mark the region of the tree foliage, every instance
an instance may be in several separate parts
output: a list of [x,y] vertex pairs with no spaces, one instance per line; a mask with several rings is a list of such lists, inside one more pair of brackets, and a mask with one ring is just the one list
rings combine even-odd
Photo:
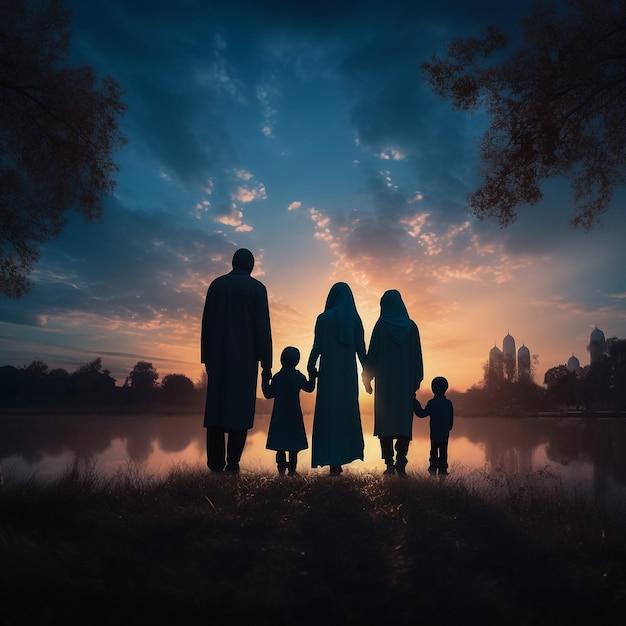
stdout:
[[183,374],[174,374],[166,374],[161,381],[161,390],[163,399],[166,403],[183,406],[190,403],[195,398],[193,381]]
[[490,124],[480,143],[482,184],[468,198],[468,208],[477,218],[497,217],[501,226],[507,226],[516,220],[518,206],[535,204],[542,199],[541,182],[551,177],[565,177],[571,180],[575,207],[571,223],[588,230],[597,224],[611,201],[615,187],[624,183],[626,175],[626,4],[623,0],[567,0],[565,13],[554,4],[539,1],[523,23],[523,41],[518,49],[505,53],[509,41],[503,32],[490,25],[480,37],[454,40],[450,43],[445,57],[432,56],[431,62],[422,64],[422,74],[438,95],[451,100],[456,109],[470,111],[485,108],[490,117]]
[[128,386],[138,392],[148,392],[156,387],[159,375],[151,362],[142,361],[137,362],[130,373],[128,379]]
[[77,210],[87,222],[102,219],[101,199],[114,190],[117,168],[112,159],[112,152],[126,141],[118,132],[117,119],[125,110],[119,84],[109,76],[99,81],[93,67],[68,68],[65,64],[69,48],[69,14],[60,0],[0,0],[0,294],[19,299],[31,286],[28,275],[39,258],[39,245],[60,234],[65,223],[67,210]]
[[9,365],[0,366],[0,409],[23,407],[40,408],[57,411],[69,408],[120,410],[139,410],[158,414],[166,406],[169,412],[173,409],[201,411],[204,406],[206,388],[196,389],[191,379],[182,374],[168,374],[163,377],[161,385],[157,385],[159,374],[150,362],[138,361],[128,376],[123,386],[118,387],[109,370],[104,368],[101,356],[92,361],[82,364],[72,373],[62,368],[51,369],[43,360],[33,360],[30,364],[17,367]]
[[69,376],[68,385],[68,392],[70,395],[93,394],[105,394],[112,391],[115,387],[115,379],[111,377],[109,370],[102,367],[102,358],[98,357],[92,361],[81,365]]
[[576,390],[577,377],[575,372],[569,370],[566,365],[558,365],[547,370],[544,376],[544,384],[546,385],[548,393],[557,403],[567,405],[567,404],[574,405],[577,397]]

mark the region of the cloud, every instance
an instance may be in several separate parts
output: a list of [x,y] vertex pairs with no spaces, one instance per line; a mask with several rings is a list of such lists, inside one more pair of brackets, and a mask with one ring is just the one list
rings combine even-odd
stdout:
[[220,205],[216,211],[214,217],[215,221],[222,224],[239,228],[246,226],[242,223],[243,213],[234,202],[227,205]]
[[267,198],[266,188],[260,183],[256,188],[238,187],[233,194],[234,199],[244,204],[259,200],[263,200]]
[[60,238],[49,242],[43,247],[41,260],[33,277],[34,287],[23,299],[12,304],[12,320],[0,310],[0,317],[5,321],[14,321],[19,314],[26,324],[45,316],[48,320],[62,317],[66,322],[82,318],[107,326],[128,324],[143,327],[156,323],[180,322],[197,317],[209,281],[218,274],[228,271],[236,246],[221,233],[206,234],[202,230],[182,225],[170,214],[131,211],[112,200],[107,203],[103,224],[86,224],[73,217]]

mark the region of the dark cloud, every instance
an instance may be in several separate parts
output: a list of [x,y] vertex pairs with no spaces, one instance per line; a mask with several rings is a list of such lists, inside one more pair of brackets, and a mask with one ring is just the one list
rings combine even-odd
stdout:
[[104,222],[100,224],[84,224],[80,219],[72,219],[61,237],[45,245],[37,272],[33,277],[34,287],[29,294],[0,313],[4,321],[34,324],[41,316],[63,316],[76,311],[104,319],[147,322],[161,316],[164,320],[177,320],[198,316],[208,284],[213,277],[231,269],[230,263],[236,246],[220,233],[208,234],[180,223],[171,215],[162,213],[133,212],[111,200],[106,207]]
[[[17,324],[26,326],[39,327],[43,326],[45,322],[41,315],[34,312],[15,305],[12,301],[11,303],[4,302],[0,304],[0,321],[11,324]],[[9,338],[4,336],[2,338],[4,339]]]
[[230,147],[230,140],[223,121],[216,112],[211,110],[208,96],[204,94],[202,106],[186,94],[175,93],[171,89],[144,79],[135,81],[132,98],[134,103],[131,137],[141,137],[141,141],[148,151],[162,166],[166,173],[186,185],[202,186],[213,175],[221,171],[218,167],[220,163],[232,161],[232,151]]

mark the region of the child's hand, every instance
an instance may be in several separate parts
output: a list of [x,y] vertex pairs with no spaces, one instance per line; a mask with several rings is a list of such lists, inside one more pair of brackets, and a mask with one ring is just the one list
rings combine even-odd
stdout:
[[307,369],[309,376],[310,379],[317,378],[318,374],[318,373],[317,369],[313,366],[309,367]]
[[413,402],[414,414],[419,417],[423,418],[426,416],[423,411],[422,405],[421,404],[417,398],[414,398]]

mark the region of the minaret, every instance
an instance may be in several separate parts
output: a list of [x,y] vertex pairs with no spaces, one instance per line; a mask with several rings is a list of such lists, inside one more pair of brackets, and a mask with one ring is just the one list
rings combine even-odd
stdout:
[[504,375],[509,381],[513,381],[515,379],[516,369],[516,350],[514,338],[507,332],[507,334],[503,340]]
[[606,344],[605,335],[596,325],[595,329],[591,332],[590,337],[589,351],[590,353],[590,366],[593,366],[599,362],[600,362],[605,352]]
[[488,363],[490,377],[496,377],[501,379],[503,376],[503,354],[501,350],[494,344],[492,348],[489,353],[489,359]]
[[520,380],[524,379],[529,380],[531,379],[531,356],[530,351],[523,343],[518,352],[517,358],[518,364],[518,379]]

